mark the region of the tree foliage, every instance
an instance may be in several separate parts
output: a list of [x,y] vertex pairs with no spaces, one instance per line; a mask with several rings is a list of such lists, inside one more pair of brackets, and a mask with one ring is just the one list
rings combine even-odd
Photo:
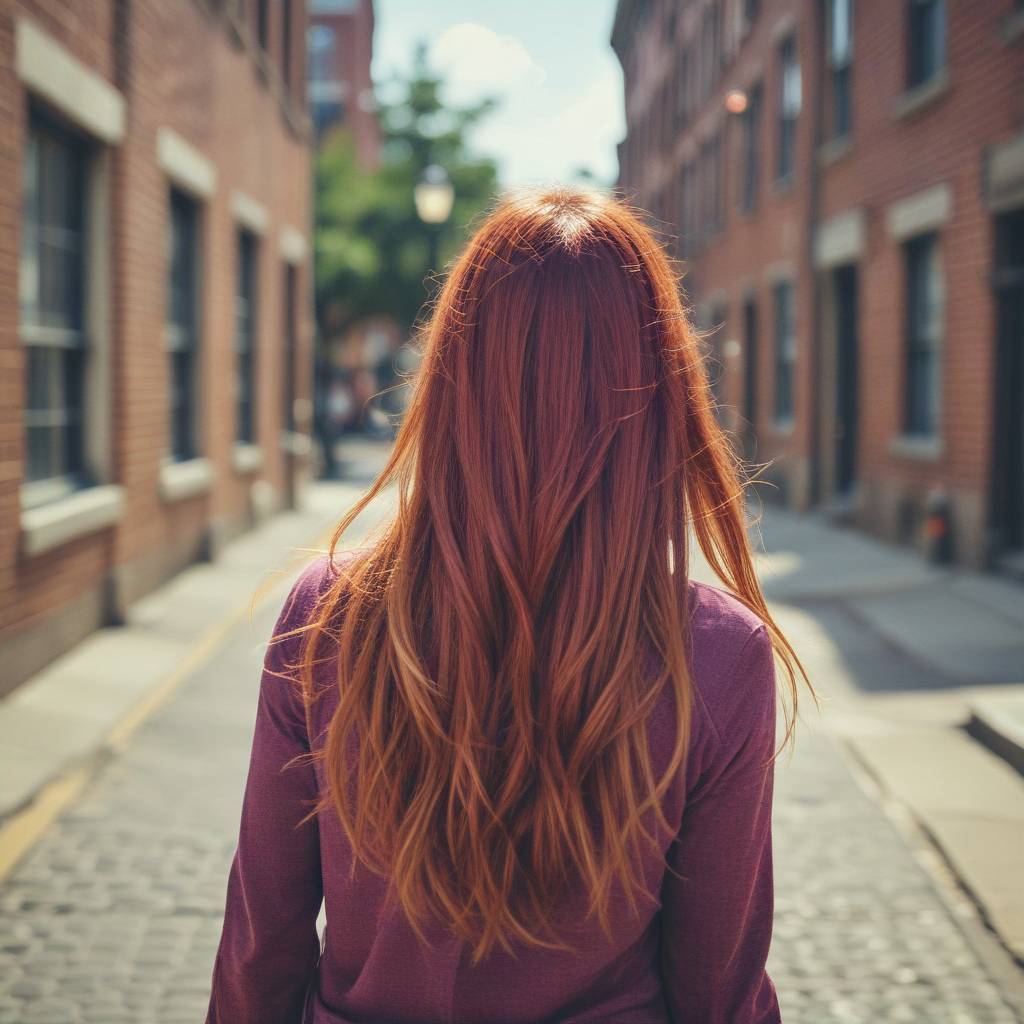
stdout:
[[493,98],[460,109],[443,103],[443,80],[428,67],[425,44],[418,44],[409,77],[392,79],[386,92],[394,97],[377,101],[382,138],[381,165],[373,170],[361,167],[351,135],[342,129],[323,139],[316,161],[316,296],[318,320],[328,335],[336,336],[368,316],[389,315],[408,331],[428,295],[429,227],[417,218],[413,190],[428,165],[438,164],[446,170],[454,188],[455,201],[451,217],[440,234],[440,270],[463,243],[474,217],[491,202],[497,188],[497,169],[492,159],[473,156],[466,141],[471,129],[495,107]]

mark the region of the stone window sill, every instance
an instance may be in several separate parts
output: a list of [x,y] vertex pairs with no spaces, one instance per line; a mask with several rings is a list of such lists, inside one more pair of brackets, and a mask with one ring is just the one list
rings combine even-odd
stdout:
[[263,450],[257,445],[248,443],[235,443],[232,455],[232,463],[236,473],[247,474],[255,472],[262,468],[264,460]]
[[195,458],[183,461],[169,461],[161,466],[159,484],[161,498],[166,502],[175,502],[206,493],[211,489],[214,477],[212,464],[205,458]]
[[935,103],[949,92],[950,86],[950,80],[948,70],[944,69],[929,80],[904,92],[897,101],[894,113],[897,118],[902,118],[911,116]]
[[120,520],[124,507],[124,489],[117,485],[100,485],[83,489],[63,498],[35,508],[21,510],[21,540],[24,553],[31,557],[53,549],[77,538],[106,529]]
[[943,444],[941,438],[936,436],[920,435],[899,435],[891,439],[888,446],[890,455],[911,460],[927,462],[935,462],[941,460],[943,453]]

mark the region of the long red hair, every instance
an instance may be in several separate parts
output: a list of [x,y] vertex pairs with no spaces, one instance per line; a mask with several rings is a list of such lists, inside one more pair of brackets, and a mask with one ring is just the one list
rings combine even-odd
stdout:
[[[472,943],[476,962],[497,942],[563,948],[551,929],[550,913],[570,880],[582,878],[605,928],[612,880],[620,878],[631,901],[641,886],[637,856],[641,842],[658,842],[641,820],[651,814],[667,830],[660,799],[686,764],[692,713],[687,651],[687,544],[690,531],[724,584],[765,622],[784,665],[791,704],[783,746],[796,724],[798,659],[771,617],[754,571],[747,537],[741,468],[714,414],[696,336],[684,313],[675,266],[636,210],[610,193],[560,186],[511,192],[499,200],[453,265],[420,331],[422,354],[408,409],[386,468],[333,533],[330,554],[354,519],[387,484],[397,484],[397,510],[375,539],[344,567],[304,629],[300,677],[311,699],[313,667],[328,658],[337,668],[338,703],[320,749],[329,785],[318,809],[336,810],[358,861],[388,877],[415,930],[430,915]],[[674,687],[678,724],[671,762],[660,780],[652,776],[645,720],[665,683]]]

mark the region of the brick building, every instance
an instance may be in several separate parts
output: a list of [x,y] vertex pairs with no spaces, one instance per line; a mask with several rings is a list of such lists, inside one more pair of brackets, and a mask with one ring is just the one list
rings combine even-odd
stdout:
[[375,18],[372,0],[310,0],[308,39],[309,82],[308,86],[310,111],[318,136],[340,125],[351,132],[359,158],[365,167],[376,167],[379,158],[380,140],[371,72]]
[[0,642],[4,651],[0,690],[9,690],[96,627],[121,620],[129,603],[196,559],[214,557],[221,543],[264,515],[294,502],[306,472],[311,380],[310,221],[310,123],[306,112],[305,9],[299,0],[151,0],[129,4],[108,0],[14,0],[0,7],[0,410]]
[[723,416],[788,504],[801,510],[816,506],[894,540],[927,546],[927,510],[947,510],[949,552],[961,563],[1022,569],[1024,546],[1024,2],[1008,0],[619,0],[611,42],[624,68],[628,133],[620,146],[620,186],[675,236],[696,318],[704,326]]

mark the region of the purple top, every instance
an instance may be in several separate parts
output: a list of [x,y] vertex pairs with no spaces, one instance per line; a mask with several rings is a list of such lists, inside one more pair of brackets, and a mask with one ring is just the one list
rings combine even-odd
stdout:
[[[636,919],[625,902],[611,904],[614,942],[609,943],[596,921],[583,923],[584,892],[569,893],[557,920],[567,922],[578,954],[521,948],[515,960],[497,946],[477,967],[471,965],[462,941],[436,926],[429,947],[421,945],[399,910],[383,910],[387,882],[359,866],[350,880],[351,852],[337,817],[325,814],[296,829],[321,787],[320,765],[281,766],[310,747],[304,705],[292,685],[271,674],[296,653],[287,641],[267,648],[238,843],[228,882],[225,922],[213,972],[208,1024],[454,1024],[460,1022],[519,1024],[773,1024],[781,1021],[776,992],[765,969],[773,923],[772,814],[773,766],[763,767],[774,749],[776,730],[775,669],[765,625],[735,598],[716,587],[690,582],[693,603],[690,650],[696,694],[691,745],[685,775],[666,792],[665,812],[678,833],[665,848],[669,862],[683,882],[649,854],[644,864],[646,883],[657,902]],[[275,633],[300,625],[335,570],[323,555],[301,573],[278,619]],[[649,738],[657,779],[667,764],[675,734],[671,687],[666,686],[650,721]],[[314,736],[320,736],[335,705],[329,693],[313,707]],[[315,923],[324,899],[327,925],[322,951]]]

